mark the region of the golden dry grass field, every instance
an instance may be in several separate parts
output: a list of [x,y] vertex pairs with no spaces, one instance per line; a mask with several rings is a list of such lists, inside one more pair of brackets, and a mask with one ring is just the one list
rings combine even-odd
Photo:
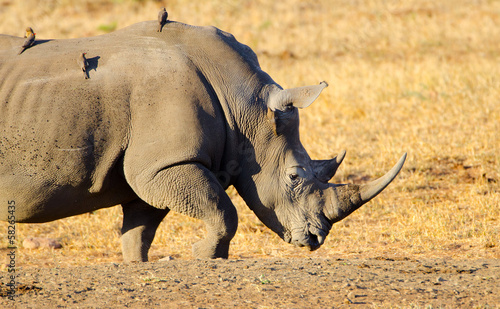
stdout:
[[[403,257],[500,258],[500,1],[460,0],[425,1],[367,0],[274,1],[228,0],[207,1],[55,0],[0,0],[0,33],[22,36],[24,28],[32,25],[39,39],[59,39],[99,35],[141,21],[155,19],[159,8],[166,5],[170,19],[194,25],[213,25],[233,34],[239,41],[250,46],[258,55],[262,68],[285,88],[314,84],[325,79],[330,85],[313,105],[301,112],[301,139],[313,159],[330,157],[343,149],[347,149],[347,156],[334,179],[335,183],[363,183],[384,174],[404,152],[408,152],[408,159],[400,175],[381,195],[333,227],[323,246],[315,252],[309,252],[285,243],[260,223],[232,188],[227,191],[239,209],[240,225],[230,249],[230,258],[269,257]],[[34,250],[18,248],[17,266],[46,266],[91,264],[121,260],[119,232],[121,221],[120,206],[44,224],[17,224],[18,243],[28,236],[40,236],[60,239],[64,247],[58,250],[42,249]],[[191,259],[191,245],[204,235],[204,223],[171,212],[160,226],[150,253],[151,260],[170,255],[177,259]],[[7,234],[7,223],[1,222],[0,236]],[[0,248],[7,248],[7,237],[0,237]]]

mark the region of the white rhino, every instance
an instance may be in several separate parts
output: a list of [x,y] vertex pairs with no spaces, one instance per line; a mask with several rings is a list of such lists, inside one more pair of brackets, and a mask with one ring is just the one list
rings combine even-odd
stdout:
[[[331,160],[311,160],[299,139],[299,108],[308,107],[327,84],[284,90],[260,68],[256,55],[250,48],[236,41],[233,36],[213,27],[195,27],[171,21],[158,33],[156,21],[136,24],[110,34],[89,38],[37,41],[35,45],[18,55],[23,38],[0,35],[0,202],[0,220],[8,217],[8,201],[15,201],[15,221],[20,222],[46,222],[121,204],[123,210],[122,245],[124,261],[145,261],[157,227],[170,210],[203,220],[207,227],[207,238],[193,245],[194,256],[200,258],[227,258],[230,242],[237,229],[237,211],[225,191],[232,184],[262,222],[287,242],[315,249],[321,246],[333,223],[342,219],[382,191],[394,178],[402,168],[406,155],[384,176],[364,186],[329,184],[343,158],[344,153]],[[76,60],[83,51],[87,53],[89,79],[84,79]]]

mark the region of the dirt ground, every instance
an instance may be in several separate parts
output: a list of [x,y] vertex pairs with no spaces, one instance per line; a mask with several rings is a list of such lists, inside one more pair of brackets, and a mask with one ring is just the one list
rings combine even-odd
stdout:
[[[412,259],[393,259],[380,257],[365,259],[292,259],[173,260],[128,264],[109,263],[100,265],[65,268],[38,268],[16,269],[18,274],[15,301],[9,300],[7,296],[8,287],[3,283],[0,287],[0,308],[151,308],[155,307],[172,308],[348,308],[352,307],[391,308],[500,308],[500,259],[478,260]],[[8,272],[1,272],[0,283],[7,282]]]

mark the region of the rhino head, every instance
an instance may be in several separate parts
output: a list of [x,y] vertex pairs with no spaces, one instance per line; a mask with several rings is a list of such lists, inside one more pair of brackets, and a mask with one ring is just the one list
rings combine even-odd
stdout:
[[260,129],[254,133],[255,140],[252,144],[256,166],[243,169],[250,172],[235,187],[249,206],[263,223],[288,243],[314,250],[321,246],[334,223],[341,220],[376,196],[394,179],[401,169],[406,158],[405,153],[396,165],[384,176],[367,184],[362,185],[329,183],[330,179],[334,176],[345,155],[345,150],[331,160],[312,160],[300,142],[299,133],[299,117],[298,108],[304,108],[310,105],[328,85],[324,82],[317,85],[284,90],[275,84],[265,87],[261,94],[264,107],[261,114],[262,122]]

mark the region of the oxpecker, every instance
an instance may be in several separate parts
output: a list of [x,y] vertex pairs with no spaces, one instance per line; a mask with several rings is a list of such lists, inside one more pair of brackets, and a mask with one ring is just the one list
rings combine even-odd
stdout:
[[85,79],[88,79],[88,72],[87,70],[88,66],[88,62],[85,56],[86,55],[85,51],[84,53],[81,53],[77,60],[78,64],[82,70],[84,75]]
[[157,32],[161,32],[162,30],[163,24],[164,26],[167,21],[168,15],[168,13],[165,8],[163,8],[159,11],[158,16],[158,28]]
[[21,51],[20,50],[19,55],[25,51],[23,50],[25,50],[33,45],[35,41],[35,36],[36,34],[31,27],[27,27],[26,29],[26,33],[25,37],[27,38],[23,43]]

